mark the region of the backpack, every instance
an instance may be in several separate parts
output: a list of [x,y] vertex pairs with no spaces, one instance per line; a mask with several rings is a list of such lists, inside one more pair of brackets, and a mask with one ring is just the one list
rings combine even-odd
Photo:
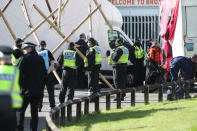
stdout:
[[160,53],[161,51],[160,47],[152,47],[150,50],[150,58],[149,56],[150,59],[155,61],[159,64],[161,64]]
[[[176,99],[183,99],[184,97],[184,88],[181,86],[177,86],[176,89]],[[167,100],[171,101],[172,99],[173,101],[172,96],[172,87],[170,87],[172,86],[168,87],[167,94]]]

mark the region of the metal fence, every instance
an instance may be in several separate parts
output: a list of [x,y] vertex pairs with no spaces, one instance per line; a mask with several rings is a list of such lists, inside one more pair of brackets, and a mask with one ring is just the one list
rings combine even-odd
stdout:
[[[194,80],[190,81],[184,81],[180,82],[168,83],[149,85],[133,88],[129,88],[122,90],[115,90],[107,92],[103,92],[92,96],[86,97],[80,99],[76,99],[71,103],[66,103],[58,105],[53,111],[49,112],[49,113],[46,117],[46,130],[49,131],[60,131],[59,126],[64,126],[66,125],[66,121],[72,121],[73,117],[72,116],[72,105],[75,105],[76,103],[76,119],[78,120],[81,118],[82,114],[88,114],[89,112],[89,106],[90,100],[94,99],[95,105],[95,112],[99,112],[99,98],[103,96],[105,96],[106,100],[106,110],[110,110],[111,108],[110,104],[111,106],[110,96],[114,94],[116,94],[117,100],[117,109],[120,109],[121,107],[121,94],[124,93],[131,93],[131,97],[130,100],[131,106],[135,106],[135,92],[138,91],[142,91],[143,89],[144,95],[144,102],[145,104],[149,104],[149,89],[152,88],[158,88],[158,101],[161,102],[163,101],[163,91],[165,88],[166,90],[168,86],[172,86],[172,97],[175,101],[176,97],[176,86],[181,84],[184,85],[185,89],[185,98],[190,98],[189,96],[189,92],[190,84],[196,82]],[[84,103],[84,109],[82,109],[82,103]]]
[[122,28],[124,32],[128,35],[130,39],[134,42],[137,37],[141,39],[142,44],[146,43],[148,40],[153,39],[154,41],[158,41],[159,33],[159,17],[157,16],[123,16],[123,24]]

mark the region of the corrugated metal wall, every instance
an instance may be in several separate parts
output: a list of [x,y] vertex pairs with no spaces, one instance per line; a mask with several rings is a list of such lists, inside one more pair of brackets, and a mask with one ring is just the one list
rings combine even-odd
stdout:
[[123,16],[123,24],[122,28],[124,32],[128,35],[133,42],[134,42],[137,37],[140,38],[142,44],[146,43],[148,40],[153,39],[154,41],[158,41],[159,31],[159,21],[158,16]]

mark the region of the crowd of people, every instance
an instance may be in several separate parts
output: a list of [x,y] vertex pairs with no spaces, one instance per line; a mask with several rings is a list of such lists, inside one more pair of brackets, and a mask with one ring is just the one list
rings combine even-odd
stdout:
[[[79,40],[76,43],[70,42],[67,49],[62,51],[57,60],[59,64],[55,64],[55,59],[52,54],[47,48],[47,44],[45,41],[41,41],[39,45],[39,50],[36,50],[36,44],[29,42],[24,43],[19,37],[16,41],[15,48],[4,46],[0,46],[0,92],[2,92],[0,96],[1,105],[0,110],[1,117],[0,120],[0,130],[5,130],[14,131],[17,127],[17,130],[22,131],[24,130],[24,122],[25,112],[29,103],[31,110],[31,117],[30,127],[32,131],[36,131],[38,126],[38,111],[42,111],[42,105],[44,90],[45,86],[49,96],[49,103],[52,110],[55,106],[54,87],[55,83],[53,74],[54,66],[57,69],[63,70],[61,74],[62,82],[59,97],[59,102],[64,104],[67,93],[67,102],[72,102],[74,95],[74,90],[77,86],[83,88],[88,87],[91,91],[91,96],[100,92],[99,81],[99,76],[102,60],[101,49],[98,42],[93,38],[89,38],[86,44],[86,37],[84,33],[82,33]],[[111,54],[108,53],[109,63],[113,69],[113,76],[114,86],[118,89],[123,89],[127,88],[127,73],[128,61],[133,62],[134,76],[134,87],[141,86],[144,80],[146,84],[163,83],[166,79],[164,76],[166,70],[162,68],[166,61],[165,52],[161,47],[159,43],[152,40],[150,40],[146,51],[145,52],[138,38],[132,47],[128,48],[124,42],[120,39],[116,39],[115,45]],[[195,53],[190,59],[182,56],[173,58],[170,64],[170,74],[173,81],[177,81],[179,70],[181,70],[181,78],[189,80],[197,77],[196,68],[197,56]],[[16,111],[20,112],[18,125],[16,122]],[[121,100],[124,101],[126,94],[121,94]],[[76,48],[85,56],[84,60],[78,51],[77,53]]]

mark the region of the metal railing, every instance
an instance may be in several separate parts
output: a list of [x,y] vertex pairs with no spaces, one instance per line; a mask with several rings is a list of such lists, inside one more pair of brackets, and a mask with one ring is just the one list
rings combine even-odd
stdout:
[[188,81],[172,82],[170,83],[168,82],[161,84],[147,85],[134,88],[129,88],[121,90],[118,89],[116,90],[105,92],[100,93],[90,96],[79,99],[75,99],[72,103],[68,103],[68,102],[58,105],[54,110],[50,111],[48,115],[46,117],[46,130],[49,131],[60,131],[59,126],[65,126],[66,124],[66,118],[69,122],[73,120],[72,113],[72,105],[76,104],[76,119],[78,120],[81,118],[82,114],[82,103],[84,103],[84,114],[88,114],[89,112],[89,106],[90,100],[94,99],[95,106],[94,108],[95,112],[99,113],[99,98],[105,96],[106,100],[106,110],[110,110],[111,109],[111,105],[110,96],[116,94],[117,101],[116,104],[116,108],[119,109],[121,108],[121,94],[124,93],[131,93],[131,95],[130,102],[131,106],[135,106],[135,95],[136,91],[143,91],[144,93],[144,102],[145,104],[149,104],[149,89],[152,88],[158,88],[158,102],[163,102],[163,92],[165,88],[166,90],[168,86],[172,86],[172,97],[175,101],[176,97],[176,86],[179,85],[184,85],[185,89],[185,99],[190,98],[189,96],[189,92],[190,84],[196,82],[195,80],[190,80],[192,81]]

